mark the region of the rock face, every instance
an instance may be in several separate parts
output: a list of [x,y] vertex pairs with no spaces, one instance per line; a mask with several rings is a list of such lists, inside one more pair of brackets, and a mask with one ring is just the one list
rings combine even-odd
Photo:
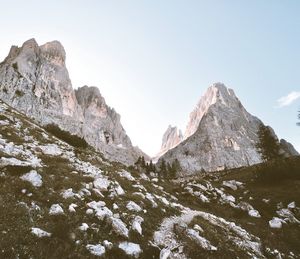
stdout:
[[163,136],[161,148],[159,152],[153,160],[155,161],[169,150],[173,148],[177,145],[183,140],[183,136],[181,130],[180,130],[175,126],[176,127],[172,127],[170,124]]
[[[177,158],[179,160],[182,170],[186,174],[193,174],[202,170],[209,171],[217,171],[226,168],[234,168],[251,165],[262,162],[261,156],[257,151],[255,145],[258,141],[257,131],[261,121],[257,118],[248,113],[239,100],[232,89],[228,89],[222,83],[216,83],[209,87],[207,91],[201,98],[193,112],[191,113],[189,122],[187,126],[183,141],[173,148],[169,150],[159,159],[159,164],[162,158],[171,163]],[[282,145],[282,152],[287,156],[297,154],[290,143]]]
[[101,152],[109,159],[127,164],[131,164],[137,160],[138,156],[142,155],[147,156],[137,148],[132,146],[130,139],[123,128],[120,121],[120,115],[107,105],[104,99],[97,88],[84,86],[75,91],[73,90],[71,82],[65,62],[66,58],[66,54],[64,49],[60,42],[54,41],[39,46],[33,38],[23,43],[22,47],[12,46],[8,56],[0,65],[0,98],[18,110],[33,118],[43,125],[54,123],[64,130],[82,137],[91,145]]

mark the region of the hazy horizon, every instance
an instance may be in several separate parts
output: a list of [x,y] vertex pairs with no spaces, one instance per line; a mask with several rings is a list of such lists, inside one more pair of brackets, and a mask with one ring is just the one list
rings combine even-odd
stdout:
[[[300,58],[300,18],[297,14],[300,4],[296,0],[285,3],[278,1],[252,1],[246,4],[235,1],[222,2],[218,1],[191,1],[187,4],[180,1],[132,1],[127,3],[119,1],[74,1],[71,5],[64,1],[47,2],[40,6],[37,1],[13,1],[1,4],[3,12],[0,19],[5,26],[1,28],[0,56],[1,62],[7,55],[12,44],[21,46],[23,42],[34,37],[40,45],[53,40],[59,40],[63,45],[67,54],[67,66],[74,89],[84,85],[97,86],[109,106],[113,107],[121,116],[121,122],[134,145],[138,145],[143,151],[152,156],[159,151],[162,136],[169,125],[177,126],[184,132],[189,115],[206,89],[215,82],[223,82],[227,87],[232,88],[247,110],[273,128],[279,137],[291,142],[300,152],[300,127],[296,126],[297,112],[300,108],[300,80],[299,76]],[[23,22],[19,24],[10,18],[12,14]],[[15,9],[15,4],[21,8]]]

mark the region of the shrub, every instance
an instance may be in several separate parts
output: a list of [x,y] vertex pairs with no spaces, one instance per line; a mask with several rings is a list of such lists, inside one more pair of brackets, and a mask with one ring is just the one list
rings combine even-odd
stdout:
[[18,63],[16,62],[12,64],[12,67],[16,70],[18,70]]
[[24,95],[24,92],[20,91],[21,90],[16,90],[15,93],[16,96],[20,97]]
[[45,130],[52,134],[63,141],[73,146],[74,147],[82,148],[86,148],[89,146],[87,142],[84,139],[70,133],[59,128],[57,125],[53,124],[47,124],[49,125],[45,126]]

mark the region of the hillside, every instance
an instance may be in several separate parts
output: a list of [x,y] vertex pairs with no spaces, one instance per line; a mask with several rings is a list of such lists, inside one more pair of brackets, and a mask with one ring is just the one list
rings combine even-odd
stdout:
[[264,169],[264,165],[238,169],[232,171],[201,175],[183,179],[169,180],[143,174],[132,167],[128,168],[118,163],[109,161],[89,146],[85,148],[74,147],[56,138],[33,121],[6,104],[0,101],[0,228],[0,258],[96,258],[100,256],[104,258],[274,258],[300,258],[299,235],[300,203],[299,156],[285,161],[296,172],[291,176],[279,181],[269,182],[260,177]]

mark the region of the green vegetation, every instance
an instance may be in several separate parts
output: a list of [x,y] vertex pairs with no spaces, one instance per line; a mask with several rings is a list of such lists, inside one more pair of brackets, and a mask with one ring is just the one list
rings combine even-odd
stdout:
[[12,66],[17,72],[18,68],[18,63],[16,62],[12,64]]
[[24,92],[20,90],[16,90],[15,93],[16,96],[21,97],[24,95]]
[[73,146],[74,147],[82,148],[86,148],[89,147],[88,143],[82,138],[79,137],[75,135],[70,134],[70,133],[59,128],[57,125],[53,124],[47,124],[49,125],[45,126],[45,130],[52,134],[56,137],[65,142]]
[[258,131],[259,142],[257,143],[256,147],[258,151],[261,155],[264,161],[265,160],[266,161],[278,158],[280,157],[279,150],[280,148],[278,140],[275,137],[273,133],[269,127],[262,124],[260,124]]
[[141,172],[148,174],[153,173],[157,173],[159,178],[167,179],[171,179],[175,178],[177,173],[181,170],[180,162],[176,158],[171,164],[167,163],[163,158],[159,166],[155,166],[152,161],[152,160],[148,163],[149,162],[145,162],[144,156],[140,156],[142,157],[139,157],[135,164],[136,168],[137,169]]
[[279,184],[283,181],[290,180],[300,180],[300,161],[299,157],[294,157],[290,158],[281,158],[275,159],[266,163],[261,164],[256,166],[256,173],[257,177],[256,181],[258,182],[262,182],[266,184],[271,184],[275,183]]

